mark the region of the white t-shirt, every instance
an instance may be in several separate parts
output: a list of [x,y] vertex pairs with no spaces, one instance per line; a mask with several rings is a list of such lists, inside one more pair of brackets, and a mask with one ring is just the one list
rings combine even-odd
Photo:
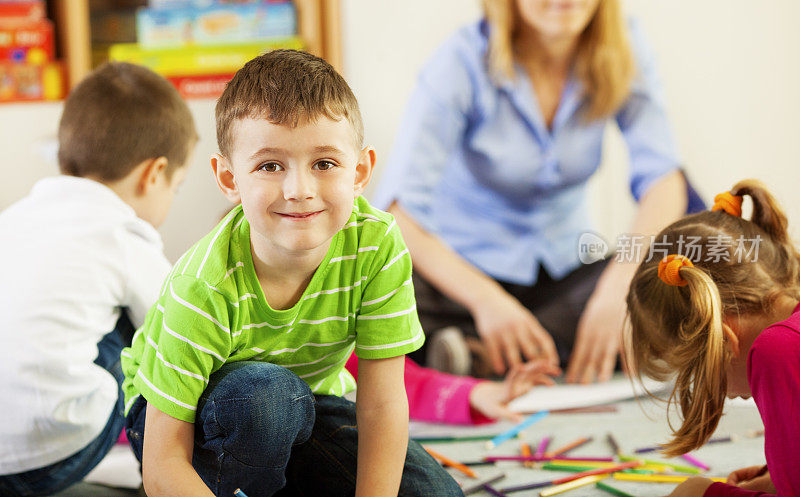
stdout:
[[134,210],[105,185],[84,178],[59,176],[40,180],[27,196],[0,213],[0,474],[13,474],[43,467],[62,460],[87,446],[104,428],[118,398],[118,386],[113,376],[94,362],[98,354],[97,344],[116,324],[122,307],[126,307],[133,325],[138,328],[153,303],[170,266],[164,255],[160,235],[150,224],[136,216]]

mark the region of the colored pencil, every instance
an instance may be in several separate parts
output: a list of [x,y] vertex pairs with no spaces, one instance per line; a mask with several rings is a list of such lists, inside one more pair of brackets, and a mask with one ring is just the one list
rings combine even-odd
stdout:
[[501,488],[500,491],[506,493],[510,493],[514,492],[547,487],[552,485],[552,481],[549,480],[540,482],[527,484],[511,487]]
[[550,412],[546,411],[541,411],[527,417],[524,421],[495,437],[487,443],[487,447],[491,449],[516,436],[522,431],[547,416]]
[[761,430],[750,430],[747,432],[747,436],[753,438],[762,436],[766,433],[764,429],[759,429]]
[[504,456],[486,456],[484,460],[493,462],[500,461],[517,461],[521,462],[530,461],[537,462],[550,460],[546,458],[542,458],[535,456]]
[[710,470],[710,467],[692,455],[687,453],[680,456],[684,460],[697,467],[706,471]]
[[503,493],[497,490],[490,485],[489,484],[485,484],[481,486],[485,491],[496,497],[508,497]]
[[[663,483],[681,483],[691,477],[690,476],[678,475],[651,475],[635,474],[618,472],[613,474],[613,477],[618,480],[646,482]],[[708,478],[715,482],[725,482],[727,478]]]
[[730,442],[734,442],[738,440],[739,439],[739,435],[727,435],[727,436],[711,438],[706,443],[706,445],[710,444]]
[[620,463],[614,462],[611,458],[607,459],[609,460],[597,461],[578,459],[573,460],[560,458],[558,459],[554,459],[549,461],[549,463],[554,464],[581,466],[606,467],[611,467]]
[[553,480],[553,484],[565,483],[585,476],[602,475],[619,471],[625,469],[643,465],[642,461],[629,461],[612,467],[587,470],[559,479]]
[[[520,455],[525,456],[532,456],[533,452],[529,443],[523,442],[520,448]],[[534,467],[534,461],[523,461],[523,466],[530,468]]]
[[541,469],[546,470],[556,471],[579,472],[591,469],[601,469],[600,467],[584,466],[573,466],[557,464],[545,463]]
[[591,475],[588,476],[569,481],[569,482],[551,487],[544,490],[539,493],[540,497],[549,497],[555,495],[587,485],[597,482],[607,477],[607,475]]
[[499,481],[506,477],[505,473],[501,473],[495,476],[478,482],[473,485],[466,487],[462,490],[465,496],[477,492],[484,490],[484,485],[490,485]]
[[634,453],[639,454],[643,453],[647,453],[657,451],[661,449],[661,446],[650,446],[646,447],[640,448],[634,450]]
[[234,496],[237,497],[247,497],[247,496],[242,490],[237,488],[234,492]]
[[666,466],[676,471],[685,473],[694,474],[699,474],[702,472],[696,468],[672,463],[664,461],[653,460],[647,459],[638,459],[634,457],[625,455],[619,455],[619,459],[623,461],[640,460],[647,465],[655,465]]
[[598,481],[595,485],[597,489],[598,488],[618,497],[634,497],[633,495],[613,487],[603,482]]
[[545,455],[546,450],[551,440],[551,436],[547,436],[543,438],[542,439],[539,444],[535,453],[536,457],[544,457]]
[[583,445],[592,441],[594,437],[583,437],[579,439],[569,443],[551,452],[545,453],[546,457],[555,458],[572,450]]
[[483,441],[490,440],[498,435],[496,434],[489,435],[482,435],[460,436],[452,436],[444,437],[434,436],[410,437],[414,440],[422,444],[439,443],[467,442],[478,441]]
[[463,464],[453,460],[426,447],[425,450],[434,458],[441,462],[443,465],[451,467],[460,471],[466,475],[472,478],[477,478],[477,474],[472,470],[468,467]]
[[576,456],[572,457],[559,455],[552,460],[558,460],[576,462],[585,462],[589,463],[596,462],[613,462],[615,458],[611,457],[602,457],[580,456]]
[[482,466],[493,465],[495,461],[480,460],[477,460],[473,461],[462,461],[461,464],[462,464],[469,467],[476,466]]
[[613,435],[609,432],[607,435],[607,441],[611,447],[613,452],[613,454],[619,454],[621,451],[620,447]]

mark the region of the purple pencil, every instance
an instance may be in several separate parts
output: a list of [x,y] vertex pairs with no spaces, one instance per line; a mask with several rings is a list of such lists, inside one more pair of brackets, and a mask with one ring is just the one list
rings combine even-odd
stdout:
[[488,484],[483,484],[482,486],[485,491],[492,495],[496,497],[508,497],[503,493],[497,490],[490,485]]
[[710,467],[704,463],[693,456],[687,453],[680,456],[683,459],[695,466],[706,471],[710,470]]
[[543,458],[547,448],[552,438],[548,436],[543,438],[539,444],[535,453],[534,456],[541,458]]

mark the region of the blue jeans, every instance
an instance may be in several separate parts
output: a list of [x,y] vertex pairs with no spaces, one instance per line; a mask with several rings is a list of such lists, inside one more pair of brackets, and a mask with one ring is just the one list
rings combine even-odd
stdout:
[[[355,493],[357,446],[355,404],[341,397],[313,394],[305,382],[289,370],[273,364],[246,361],[226,364],[211,377],[209,384],[199,401],[195,423],[195,439],[192,465],[206,484],[217,496],[231,497],[235,489],[240,488],[250,497],[281,496],[351,496]],[[405,466],[399,496],[463,496],[461,489],[448,473],[413,440],[408,446]],[[141,462],[147,403],[141,396],[130,409],[126,422],[126,433],[137,457]]]
[[[117,402],[102,432],[87,446],[71,456],[51,465],[22,473],[0,476],[0,496],[21,497],[44,496],[58,492],[82,480],[106,455],[118,439],[124,423],[124,400],[120,389]],[[120,386],[124,378],[121,368],[120,355],[122,348],[130,345],[134,329],[124,309],[114,329],[98,343],[98,356],[94,362],[108,371],[114,376]]]

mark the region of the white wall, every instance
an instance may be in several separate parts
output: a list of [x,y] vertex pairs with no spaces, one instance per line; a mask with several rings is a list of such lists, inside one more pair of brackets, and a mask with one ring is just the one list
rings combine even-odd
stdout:
[[[800,224],[800,198],[792,192],[800,179],[800,140],[794,137],[800,130],[800,29],[800,1],[784,0],[757,3],[747,0],[627,0],[627,9],[639,17],[657,54],[675,133],[689,173],[707,200],[743,177],[758,177],[766,181],[784,203],[795,226]],[[343,0],[344,71],[362,105],[368,141],[378,150],[378,168],[373,184],[379,180],[382,163],[390,151],[396,128],[420,67],[439,43],[461,25],[479,17],[479,0]],[[0,209],[23,196],[36,179],[56,173],[52,151],[61,104],[17,104],[0,106],[0,149],[3,153],[3,178],[0,182]],[[211,228],[228,204],[217,190],[210,172],[208,158],[216,151],[212,100],[190,102],[201,136],[190,173],[162,230],[169,258],[174,259]],[[599,230],[609,237],[626,229],[633,211],[632,203],[624,195],[602,196],[602,191],[626,191],[627,156],[619,137],[610,129],[603,167],[591,182]]]

